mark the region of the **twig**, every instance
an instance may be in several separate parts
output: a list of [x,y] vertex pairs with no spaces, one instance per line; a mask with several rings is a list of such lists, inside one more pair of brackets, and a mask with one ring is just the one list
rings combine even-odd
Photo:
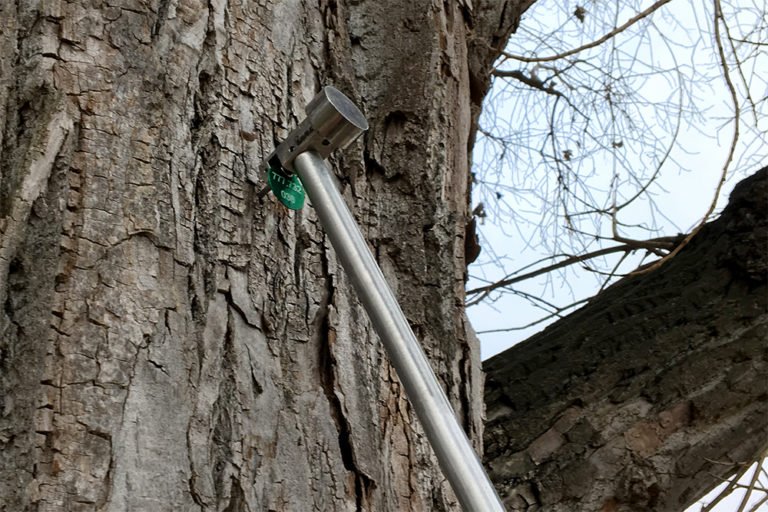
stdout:
[[654,239],[642,241],[627,239],[620,245],[600,249],[589,253],[578,255],[571,255],[559,262],[514,277],[510,276],[491,284],[471,289],[466,292],[467,295],[484,294],[478,299],[473,299],[467,306],[473,305],[487,296],[490,292],[499,288],[506,287],[528,279],[560,269],[576,263],[619,252],[630,252],[641,249],[656,249],[673,250],[676,244],[682,240],[683,236],[675,237],[661,237]]
[[508,58],[522,62],[527,62],[531,63],[538,62],[549,62],[565,58],[587,49],[593,48],[602,44],[628,28],[634,24],[650,15],[664,5],[672,0],[660,0],[655,3],[645,10],[639,13],[620,26],[609,32],[600,38],[584,45],[559,54],[545,57],[528,57],[511,54],[502,50],[497,50],[502,55]]
[[756,503],[755,504],[752,508],[750,508],[749,512],[759,512],[760,509],[761,511],[761,506],[767,502],[768,502],[768,494],[766,494],[763,498]]
[[576,307],[588,301],[590,299],[582,299],[564,307],[559,308],[554,312],[546,316],[525,325],[521,326],[497,329],[492,329],[479,331],[475,334],[486,334],[522,330],[536,325],[555,317],[560,317],[562,312]]
[[717,504],[734,491],[737,483],[748,470],[751,464],[745,464],[740,470],[736,472],[730,480],[726,479],[721,479],[725,481],[729,481],[729,484],[725,487],[721,493],[716,496],[714,500],[701,508],[700,512],[712,512]]
[[760,469],[765,459],[760,457],[756,463],[755,469],[748,487],[737,512],[743,512],[745,511],[750,497],[757,483],[758,477],[760,473]]
[[720,31],[720,23],[725,24],[720,0],[715,0],[715,13],[714,17],[715,39],[721,65],[723,69],[723,76],[725,80],[733,103],[734,117],[734,132],[728,154],[721,173],[720,178],[717,184],[714,196],[706,212],[696,226],[674,250],[647,268],[634,272],[634,275],[646,273],[653,271],[678,254],[704,226],[716,208],[719,196],[726,179],[730,165],[733,159],[739,138],[740,112],[736,90],[731,78]]
[[493,76],[504,78],[513,78],[532,88],[536,89],[551,95],[558,96],[563,96],[563,93],[554,89],[554,87],[551,83],[548,87],[545,83],[539,79],[527,75],[521,70],[501,70],[495,69],[492,73]]

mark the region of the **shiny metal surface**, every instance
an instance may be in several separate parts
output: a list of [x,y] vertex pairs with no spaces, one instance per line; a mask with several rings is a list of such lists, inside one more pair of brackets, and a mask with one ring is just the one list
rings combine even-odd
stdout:
[[327,85],[317,94],[305,108],[307,116],[303,122],[288,135],[284,141],[272,152],[263,166],[269,165],[274,168],[279,166],[288,171],[294,171],[294,159],[300,153],[311,150],[316,151],[323,158],[327,158],[335,149],[342,149],[354,140],[357,136],[368,128],[368,124],[363,114],[353,102],[342,93],[333,87]]
[[383,343],[439,461],[441,467],[465,511],[476,512],[503,512],[505,509],[464,432],[458,422],[448,400],[436,378],[428,361],[366,243],[354,219],[337,188],[336,181],[319,152],[307,151],[296,156],[293,163],[320,221],[370,317],[372,324]]

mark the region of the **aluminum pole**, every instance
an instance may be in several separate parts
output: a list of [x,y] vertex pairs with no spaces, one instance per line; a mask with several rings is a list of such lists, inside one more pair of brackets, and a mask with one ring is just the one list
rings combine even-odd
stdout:
[[442,468],[464,510],[470,512],[504,512],[504,507],[462,428],[459,424],[448,400],[436,378],[428,361],[359,229],[355,220],[339,192],[333,175],[321,156],[316,151],[306,151],[296,156],[293,165],[303,184],[317,215],[371,320],[373,326],[383,343]]

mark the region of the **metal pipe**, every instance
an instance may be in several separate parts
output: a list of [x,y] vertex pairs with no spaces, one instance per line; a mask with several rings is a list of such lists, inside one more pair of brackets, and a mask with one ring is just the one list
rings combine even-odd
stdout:
[[334,177],[321,156],[316,151],[306,151],[295,156],[293,165],[303,184],[317,215],[371,320],[373,326],[383,343],[442,468],[464,510],[474,512],[504,512],[505,509],[464,432],[458,422],[447,398],[436,378],[429,363],[360,231],[356,222],[338,190]]

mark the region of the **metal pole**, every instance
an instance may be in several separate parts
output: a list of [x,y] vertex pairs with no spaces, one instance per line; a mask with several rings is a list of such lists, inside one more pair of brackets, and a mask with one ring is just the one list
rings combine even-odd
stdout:
[[348,208],[337,188],[334,177],[317,151],[309,150],[295,156],[293,165],[343,266],[350,277],[378,335],[382,341],[439,461],[444,474],[449,481],[464,510],[472,512],[504,512],[505,509],[463,430],[458,423],[450,404],[436,378],[429,363]]

